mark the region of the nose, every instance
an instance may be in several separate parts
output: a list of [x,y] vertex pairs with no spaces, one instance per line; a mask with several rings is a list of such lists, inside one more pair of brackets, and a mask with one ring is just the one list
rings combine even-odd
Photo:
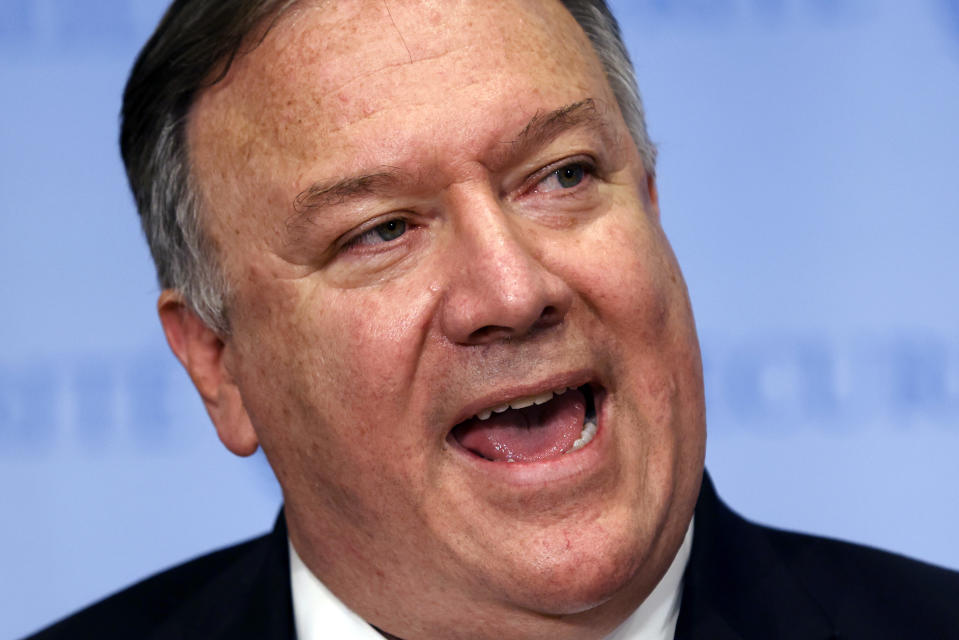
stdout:
[[528,229],[520,229],[494,198],[474,195],[461,205],[462,215],[456,215],[455,239],[445,258],[451,262],[449,282],[440,312],[442,329],[449,340],[457,344],[480,345],[506,339],[523,337],[561,323],[569,310],[573,295],[567,283],[544,264],[544,240]]

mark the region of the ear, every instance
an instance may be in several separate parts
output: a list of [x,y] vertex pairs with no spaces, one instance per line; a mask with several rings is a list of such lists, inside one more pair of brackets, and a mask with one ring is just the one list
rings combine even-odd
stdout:
[[203,401],[207,411],[217,430],[219,438],[230,451],[239,456],[248,456],[255,452],[258,446],[258,440],[240,393],[229,369],[229,345],[209,327],[185,304],[181,295],[173,290],[166,290],[161,293],[158,303],[158,312],[168,342],[173,352],[189,374]]
[[655,176],[647,171],[646,176],[647,193],[651,203],[654,206],[658,209],[659,204],[658,201],[658,190]]
[[658,196],[658,190],[655,175],[645,171],[646,189],[646,196],[649,204],[657,220],[660,216]]

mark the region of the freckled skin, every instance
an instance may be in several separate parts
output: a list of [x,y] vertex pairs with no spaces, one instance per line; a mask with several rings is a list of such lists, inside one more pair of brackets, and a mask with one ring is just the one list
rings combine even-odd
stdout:
[[[705,438],[701,365],[691,311],[678,266],[661,228],[655,194],[587,39],[558,2],[390,2],[368,1],[302,4],[281,19],[258,47],[239,57],[223,82],[203,92],[192,110],[187,138],[210,233],[231,286],[231,334],[222,341],[222,410],[210,409],[220,433],[237,433],[263,447],[283,487],[291,539],[307,565],[350,607],[385,631],[406,638],[599,638],[623,621],[664,574],[686,531],[700,484]],[[525,489],[476,473],[445,439],[464,407],[489,394],[584,370],[606,390],[601,428],[600,462],[567,480]],[[392,166],[415,177],[393,195],[322,211],[291,241],[287,233],[296,196],[309,185]],[[581,126],[520,157],[509,157],[509,145],[534,115],[592,99],[613,141],[601,142]],[[598,157],[600,168],[578,195],[548,194],[522,186],[540,168],[571,155]],[[342,241],[391,211],[409,217],[409,229],[388,248],[364,252],[345,249]]]

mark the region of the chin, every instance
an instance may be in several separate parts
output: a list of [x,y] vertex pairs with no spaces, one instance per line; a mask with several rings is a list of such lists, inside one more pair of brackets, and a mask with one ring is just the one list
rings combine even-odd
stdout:
[[578,536],[567,532],[557,532],[550,540],[542,539],[536,540],[521,559],[525,563],[510,573],[517,578],[510,584],[508,598],[515,604],[536,613],[551,616],[565,616],[585,613],[603,606],[614,600],[621,601],[645,597],[644,583],[649,582],[649,590],[653,587],[665,567],[650,577],[642,570],[648,563],[649,549],[639,538],[623,528],[619,536],[607,528],[597,527]]

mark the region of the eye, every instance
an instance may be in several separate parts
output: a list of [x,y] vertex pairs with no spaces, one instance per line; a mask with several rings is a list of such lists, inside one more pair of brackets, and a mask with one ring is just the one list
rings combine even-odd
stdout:
[[585,176],[585,168],[580,164],[572,164],[555,171],[555,175],[560,185],[564,188],[572,188],[581,182]]
[[535,189],[538,192],[548,192],[573,189],[578,186],[591,176],[594,168],[586,163],[577,161],[566,164],[558,168],[553,170],[540,180]]
[[348,244],[352,246],[361,245],[375,245],[393,241],[405,234],[407,230],[407,222],[402,219],[398,218],[386,221],[353,238]]

